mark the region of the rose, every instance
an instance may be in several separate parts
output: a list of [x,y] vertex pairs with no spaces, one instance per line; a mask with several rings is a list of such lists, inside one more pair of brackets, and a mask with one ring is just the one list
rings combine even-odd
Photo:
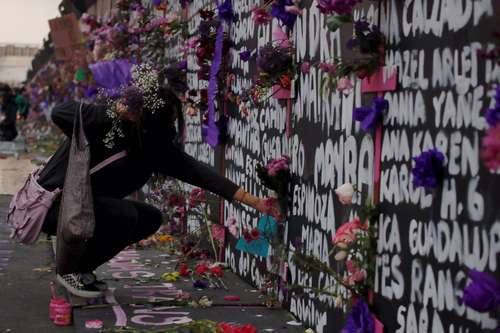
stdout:
[[272,19],[271,15],[264,9],[259,7],[255,7],[257,8],[252,9],[252,20],[257,24],[264,24],[269,23]]
[[282,75],[279,80],[280,81],[280,85],[285,89],[289,89],[291,85],[291,81],[289,76],[287,75]]
[[337,85],[337,91],[344,93],[349,93],[350,90],[354,87],[352,81],[347,77],[342,77],[344,78],[340,78]]
[[268,175],[272,177],[277,175],[278,172],[284,170],[288,170],[289,157],[285,155],[284,154],[281,158],[270,160],[266,166],[266,168]]
[[204,263],[198,263],[195,268],[195,270],[196,274],[201,275],[205,274],[205,273],[209,272],[209,267]]
[[349,245],[351,243],[356,239],[358,231],[365,230],[369,227],[365,224],[361,224],[358,216],[352,221],[345,223],[338,228],[332,240],[333,244],[335,245],[338,243]]
[[250,232],[250,233],[252,240],[258,240],[260,237],[260,232],[257,228],[253,228]]
[[355,190],[352,184],[350,183],[345,183],[337,188],[336,190],[335,188],[335,193],[336,193],[340,202],[345,205],[350,204],[352,204],[352,198]]
[[210,272],[213,276],[218,277],[220,278],[224,276],[224,273],[221,267],[219,266],[214,266],[210,268]]
[[206,195],[205,191],[199,188],[195,188],[191,191],[189,199],[189,207],[192,208],[194,207],[205,200],[206,199]]
[[188,266],[184,263],[182,263],[179,267],[179,271],[180,276],[185,277],[186,277],[190,276],[191,272]]

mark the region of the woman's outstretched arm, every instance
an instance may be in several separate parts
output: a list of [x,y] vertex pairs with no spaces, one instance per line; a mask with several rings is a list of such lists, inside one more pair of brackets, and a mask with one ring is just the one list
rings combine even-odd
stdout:
[[228,179],[220,175],[211,168],[198,161],[191,156],[171,144],[165,153],[158,157],[157,171],[163,174],[168,175],[195,186],[200,187],[223,197],[229,201],[235,200],[243,203],[257,210],[262,213],[270,213],[278,218],[279,209],[271,209],[266,203],[265,199],[256,197],[247,192]]

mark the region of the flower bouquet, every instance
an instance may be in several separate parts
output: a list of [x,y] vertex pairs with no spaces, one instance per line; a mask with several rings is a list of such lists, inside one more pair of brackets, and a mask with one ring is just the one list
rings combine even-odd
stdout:
[[177,272],[175,272],[177,276],[186,277],[190,277],[193,283],[193,287],[197,289],[204,289],[208,287],[217,288],[223,288],[227,290],[227,288],[222,279],[224,276],[224,272],[222,266],[218,263],[208,264],[210,263],[203,261],[199,261],[192,269],[185,263],[180,264]]
[[289,156],[284,155],[279,158],[270,160],[265,167],[260,164],[257,164],[256,169],[257,174],[263,185],[276,192],[278,201],[283,214],[285,217],[288,205],[289,184],[291,180],[291,175],[289,169]]
[[320,64],[320,68],[327,74],[322,81],[322,87],[331,89],[337,87],[337,85],[345,85],[347,79],[355,74],[358,78],[363,79],[375,73],[383,63],[382,58],[384,51],[385,39],[377,26],[371,25],[364,19],[354,22],[354,27],[353,36],[347,42],[346,47],[355,52],[353,57],[345,58],[340,57],[333,59],[333,63],[328,66],[324,64]]
[[[296,67],[293,60],[294,48],[289,46],[286,46],[282,43],[269,43],[260,49],[257,56],[257,64],[259,71],[254,88],[250,91],[255,103],[263,96],[267,94],[268,90],[276,86],[280,89],[289,90],[291,89],[292,80],[295,78],[296,72]],[[272,93],[276,93],[275,89]]]

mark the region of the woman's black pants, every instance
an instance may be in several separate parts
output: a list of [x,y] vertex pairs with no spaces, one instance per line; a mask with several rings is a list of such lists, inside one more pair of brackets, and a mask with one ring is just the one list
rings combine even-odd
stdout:
[[[84,273],[91,272],[101,265],[111,259],[129,245],[133,244],[153,234],[158,230],[162,223],[162,214],[158,209],[150,205],[140,202],[125,199],[121,199],[106,197],[94,197],[95,225],[94,236],[89,240],[87,249],[80,261],[78,273]],[[57,200],[49,210],[43,226],[42,231],[50,235],[55,235],[57,232],[57,223],[60,204],[60,200]]]

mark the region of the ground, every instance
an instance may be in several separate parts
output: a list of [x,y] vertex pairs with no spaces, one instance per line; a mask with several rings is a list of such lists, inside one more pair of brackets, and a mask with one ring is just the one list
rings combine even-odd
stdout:
[[[9,229],[5,222],[9,203],[14,193],[24,182],[31,170],[35,167],[28,158],[23,157],[24,148],[22,140],[18,139],[15,143],[0,143],[0,219],[0,284],[2,288],[0,300],[0,332],[24,333],[29,332],[96,332],[100,330],[85,328],[89,320],[100,320],[108,331],[123,332],[145,332],[169,328],[181,324],[203,319],[221,322],[255,325],[260,332],[305,332],[288,312],[278,308],[270,309],[262,305],[263,301],[257,289],[245,283],[229,271],[225,271],[223,280],[227,288],[197,290],[193,286],[192,281],[188,278],[181,278],[174,282],[167,282],[160,279],[163,273],[175,271],[179,258],[175,255],[153,248],[131,248],[124,251],[108,263],[100,267],[96,274],[111,286],[103,298],[88,300],[69,296],[60,286],[56,288],[58,295],[66,298],[73,304],[73,325],[66,327],[56,326],[48,319],[48,306],[50,299],[50,282],[55,280],[54,256],[52,242],[48,237],[43,234],[36,244],[28,246],[16,243],[9,238]],[[182,292],[191,294],[191,299],[198,300],[205,295],[213,302],[212,306],[204,308],[188,305],[172,304],[173,299]],[[239,296],[239,300],[226,300],[224,296]],[[132,329],[119,329],[126,326]]]

